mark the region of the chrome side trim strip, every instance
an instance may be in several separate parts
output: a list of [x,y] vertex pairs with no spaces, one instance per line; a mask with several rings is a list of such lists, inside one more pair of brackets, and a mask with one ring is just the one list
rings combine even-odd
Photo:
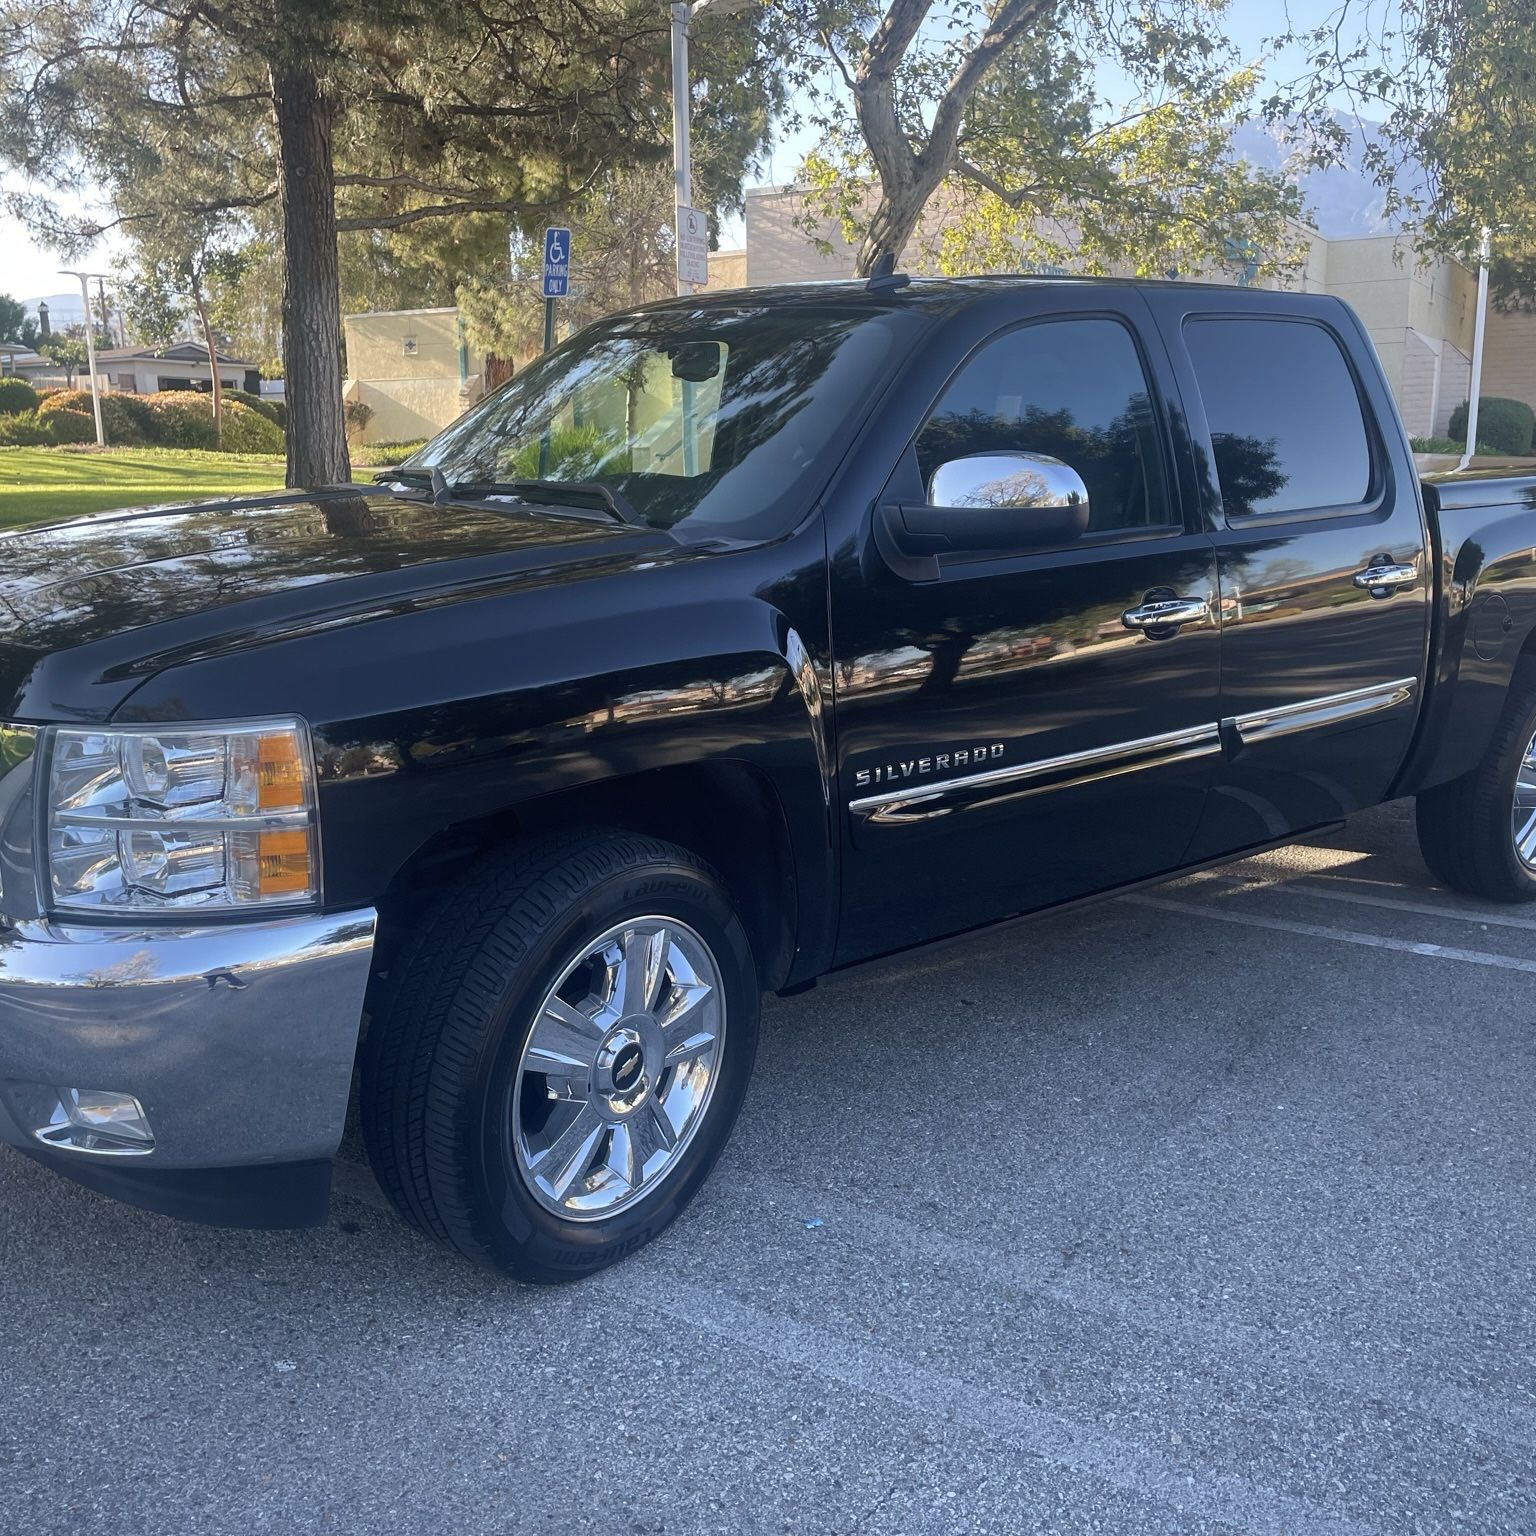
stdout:
[[1404,678],[1392,682],[1237,716],[1233,722],[1243,746],[1368,715],[1411,701],[1417,695],[1419,684],[1417,678]]
[[1058,774],[1091,777],[1164,765],[1221,751],[1219,724],[1212,722],[1202,726],[1031,762],[884,792],[850,801],[850,812],[877,820],[906,821],[946,814],[952,806],[935,807],[933,802],[976,791],[1019,785]]

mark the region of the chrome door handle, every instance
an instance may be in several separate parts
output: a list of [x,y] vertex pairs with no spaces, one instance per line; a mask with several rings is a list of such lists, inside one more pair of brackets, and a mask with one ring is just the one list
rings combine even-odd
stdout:
[[1386,596],[1399,587],[1417,582],[1418,576],[1417,564],[1384,562],[1371,565],[1353,575],[1354,585],[1375,595]]
[[1205,599],[1176,597],[1165,599],[1153,599],[1126,611],[1121,616],[1123,625],[1129,630],[1144,631],[1164,629],[1173,630],[1190,623],[1208,621],[1211,615],[1210,603]]

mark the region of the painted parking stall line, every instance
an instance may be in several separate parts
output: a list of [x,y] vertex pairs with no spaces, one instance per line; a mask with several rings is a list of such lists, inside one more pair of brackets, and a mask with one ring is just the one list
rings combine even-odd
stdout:
[[1209,874],[1195,877],[1185,889],[1196,889],[1207,884],[1272,893],[1284,893],[1307,898],[1368,907],[1410,915],[1425,916],[1483,926],[1536,932],[1536,920],[1488,911],[1396,899],[1351,891],[1322,889],[1315,881],[1339,881],[1345,877],[1327,876],[1307,876],[1290,879],[1280,879]]
[[1255,914],[1229,911],[1209,902],[1182,901],[1160,897],[1130,895],[1119,898],[1121,903],[1181,914],[1191,914],[1234,925],[1317,938],[1436,959],[1536,974],[1536,960],[1425,942],[1400,939]]

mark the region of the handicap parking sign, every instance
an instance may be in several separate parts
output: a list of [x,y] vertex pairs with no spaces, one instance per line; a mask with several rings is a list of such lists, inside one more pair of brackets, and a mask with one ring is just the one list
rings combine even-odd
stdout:
[[549,227],[544,231],[543,295],[546,299],[566,297],[569,285],[571,233],[568,228]]

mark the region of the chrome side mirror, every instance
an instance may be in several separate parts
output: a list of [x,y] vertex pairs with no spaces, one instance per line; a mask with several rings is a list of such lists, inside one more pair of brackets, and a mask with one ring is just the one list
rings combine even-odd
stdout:
[[930,506],[947,509],[1017,511],[1028,515],[1020,521],[1027,527],[1029,542],[1066,542],[1086,532],[1089,524],[1089,496],[1081,476],[1070,465],[1049,455],[1020,451],[971,454],[940,465],[929,481],[927,497]]

